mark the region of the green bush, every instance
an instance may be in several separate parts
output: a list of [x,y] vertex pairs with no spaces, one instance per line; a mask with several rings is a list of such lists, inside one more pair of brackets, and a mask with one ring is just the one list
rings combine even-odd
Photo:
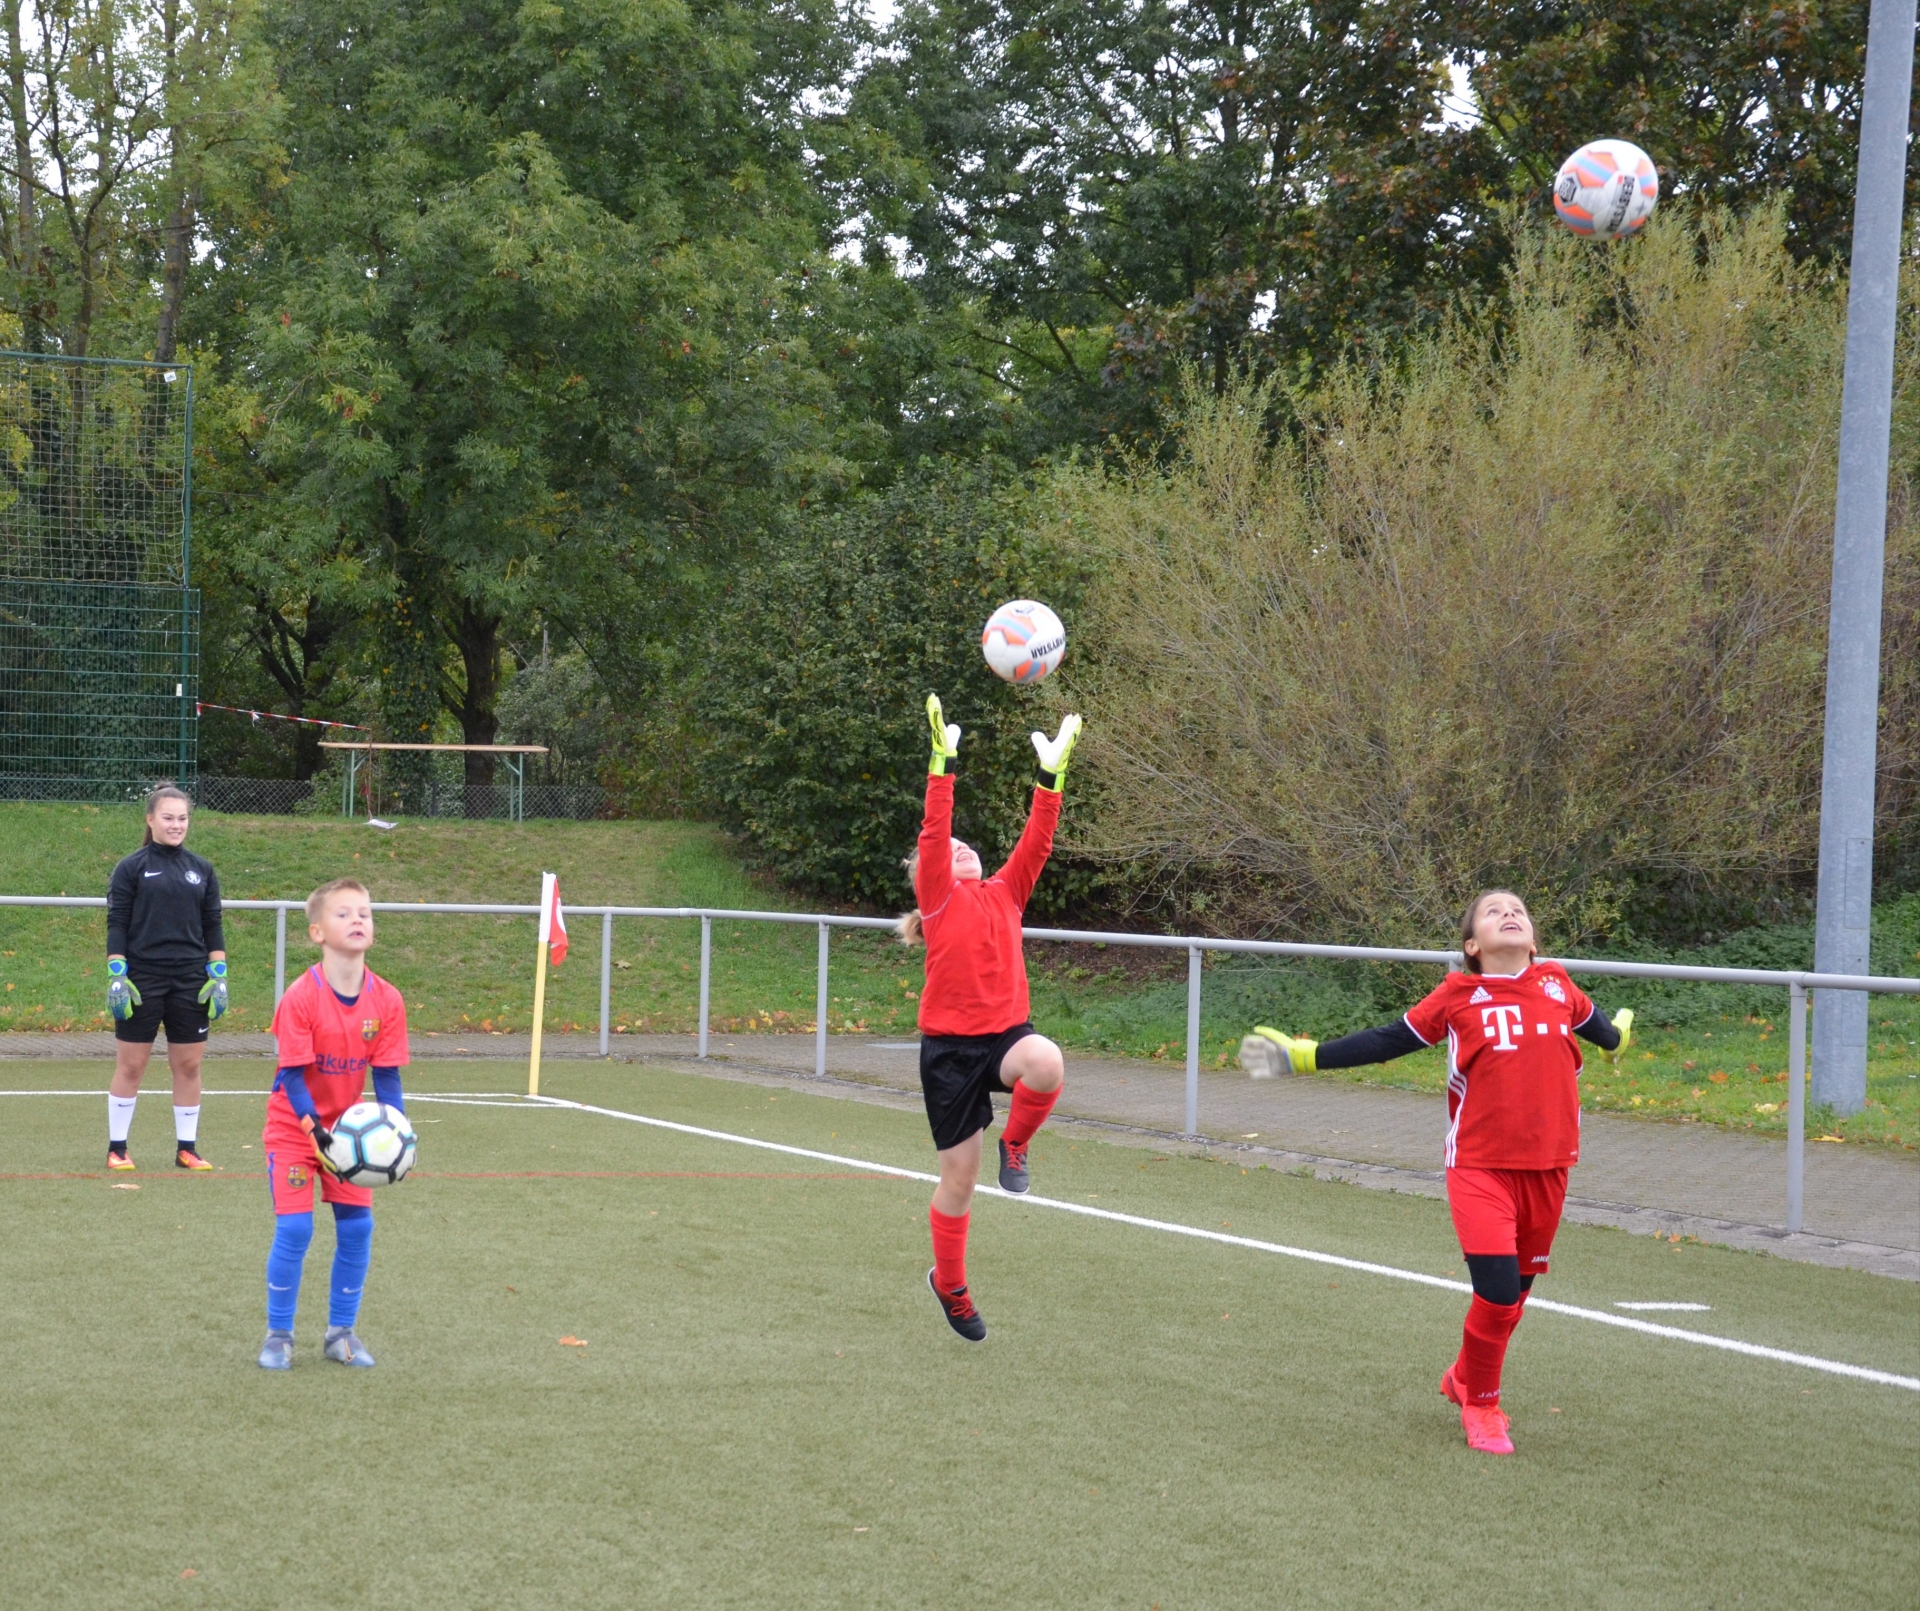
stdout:
[[[785,885],[853,904],[894,907],[912,897],[902,864],[918,831],[928,750],[924,697],[935,691],[962,729],[954,830],[992,862],[1012,848],[1026,815],[1035,768],[1029,730],[1054,726],[1064,706],[1057,688],[1014,689],[988,672],[979,650],[979,628],[997,604],[1022,595],[1046,599],[1073,630],[1077,580],[1059,553],[1030,537],[1032,495],[1003,473],[984,468],[924,470],[884,492],[807,516],[738,587],[719,624],[712,671],[697,704],[712,741],[708,787],[724,820]],[[1036,910],[1056,911],[1088,890],[1093,874],[1057,863],[1036,895]]]

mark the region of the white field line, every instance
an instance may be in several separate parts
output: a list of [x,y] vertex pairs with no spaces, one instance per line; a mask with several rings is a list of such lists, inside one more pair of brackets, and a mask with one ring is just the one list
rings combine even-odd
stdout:
[[[1472,1292],[1468,1283],[1362,1260],[1029,1194],[1017,1197],[984,1184],[976,1189],[979,1195],[1290,1258],[1464,1294]],[[525,1097],[511,1093],[415,1093],[409,1100],[476,1106],[533,1107],[584,1112],[687,1135],[816,1160],[935,1185],[938,1175],[552,1097]],[[1528,1311],[1553,1313],[1598,1324],[1920,1393],[1920,1379],[1534,1297],[1529,1299]],[[99,1097],[101,1090],[82,1091],[0,1091],[0,1096]],[[202,1095],[266,1096],[264,1091],[203,1091]]]
[[[470,1105],[527,1106],[528,1099],[520,1093],[506,1092],[474,1092],[428,1093],[413,1092],[407,1094],[407,1101],[442,1102]],[[0,1090],[0,1097],[98,1097],[106,1094],[105,1087],[87,1090]],[[202,1097],[233,1096],[264,1098],[271,1094],[269,1090],[202,1090]],[[477,1104],[470,1100],[480,1098],[503,1099]]]
[[[1014,1196],[982,1184],[979,1195],[1135,1227],[1252,1250],[1464,1294],[1471,1294],[1470,1284],[1387,1265],[1035,1195]],[[1533,1297],[1528,1300],[1528,1312],[1547,1312],[1624,1330],[1920,1393],[1920,1377],[1903,1375],[1632,1318],[1628,1316]],[[937,1185],[938,1175],[542,1095],[525,1103],[589,1113],[688,1135],[810,1159]]]

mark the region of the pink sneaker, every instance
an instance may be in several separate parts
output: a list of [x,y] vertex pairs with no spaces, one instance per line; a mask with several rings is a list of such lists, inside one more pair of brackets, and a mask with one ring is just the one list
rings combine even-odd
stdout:
[[1464,1405],[1461,1410],[1461,1419],[1468,1446],[1476,1451],[1497,1455],[1510,1455],[1516,1451],[1508,1433],[1509,1419],[1496,1405],[1485,1406]]
[[1447,1368],[1440,1381],[1439,1388],[1441,1395],[1456,1405],[1464,1407],[1467,1402],[1465,1391],[1460,1385],[1455,1375],[1456,1362]]

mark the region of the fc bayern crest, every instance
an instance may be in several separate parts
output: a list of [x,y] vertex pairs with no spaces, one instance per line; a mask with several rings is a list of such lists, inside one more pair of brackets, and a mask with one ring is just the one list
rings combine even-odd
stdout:
[[1543,982],[1543,990],[1548,996],[1564,1005],[1566,1000],[1564,991],[1556,980],[1549,978]]

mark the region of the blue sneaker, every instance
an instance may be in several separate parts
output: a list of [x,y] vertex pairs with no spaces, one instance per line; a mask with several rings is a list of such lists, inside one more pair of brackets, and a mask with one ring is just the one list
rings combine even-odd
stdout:
[[323,1350],[325,1359],[346,1365],[361,1368],[372,1368],[377,1362],[350,1327],[328,1327]]
[[281,1371],[291,1370],[293,1362],[293,1338],[290,1331],[269,1331],[258,1358],[258,1364],[263,1369]]

